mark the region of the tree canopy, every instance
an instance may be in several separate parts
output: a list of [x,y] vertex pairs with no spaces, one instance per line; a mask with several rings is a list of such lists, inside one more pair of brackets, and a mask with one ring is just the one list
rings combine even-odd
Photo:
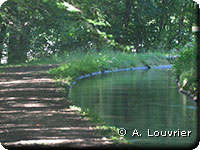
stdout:
[[77,49],[81,49],[85,51],[92,49],[101,49],[105,46],[118,50],[129,52],[134,49],[138,52],[145,52],[149,50],[165,50],[165,51],[182,46],[192,39],[194,35],[192,32],[192,26],[197,25],[197,4],[191,0],[122,0],[102,0],[98,1],[90,0],[8,0],[1,6],[0,15],[0,59],[4,55],[8,55],[8,63],[12,64],[25,62],[43,57],[47,57],[53,54],[60,55],[67,51],[73,51]]

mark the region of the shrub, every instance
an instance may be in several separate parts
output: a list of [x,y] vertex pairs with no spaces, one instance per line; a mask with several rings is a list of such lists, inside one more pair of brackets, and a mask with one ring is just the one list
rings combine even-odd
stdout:
[[180,85],[183,89],[188,90],[192,93],[196,93],[197,89],[197,54],[197,47],[195,41],[192,45],[184,47],[182,52],[180,53],[180,57],[177,58],[174,62],[173,68],[173,72],[175,73],[178,78]]

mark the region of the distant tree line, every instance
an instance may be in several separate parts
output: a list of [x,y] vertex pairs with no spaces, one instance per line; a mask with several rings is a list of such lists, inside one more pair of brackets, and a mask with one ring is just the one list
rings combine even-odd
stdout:
[[180,47],[184,45],[193,38],[192,26],[197,24],[197,4],[191,0],[100,0],[96,1],[92,0],[8,0],[1,6],[0,15],[0,58],[7,54],[9,64],[26,62],[32,59],[38,59],[42,57],[47,57],[53,54],[60,55],[66,51],[73,51],[77,49],[81,49],[86,51],[92,49],[100,49],[105,46],[118,50],[130,52],[134,49],[138,52],[145,52],[149,50],[169,50],[176,47]]

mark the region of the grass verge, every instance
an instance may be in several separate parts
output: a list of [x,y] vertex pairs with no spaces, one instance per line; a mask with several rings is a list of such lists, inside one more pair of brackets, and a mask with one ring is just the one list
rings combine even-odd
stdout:
[[61,79],[63,80],[69,85],[79,77],[96,72],[102,72],[108,70],[112,70],[126,68],[134,67],[147,66],[156,66],[169,64],[169,63],[163,54],[159,53],[150,53],[130,54],[119,52],[107,51],[101,52],[91,51],[82,56],[83,57],[78,57],[78,59],[73,59],[72,60],[73,56],[72,54],[71,57],[72,61],[67,62],[69,63],[64,64],[57,68],[50,70],[49,73],[55,77],[57,79]]

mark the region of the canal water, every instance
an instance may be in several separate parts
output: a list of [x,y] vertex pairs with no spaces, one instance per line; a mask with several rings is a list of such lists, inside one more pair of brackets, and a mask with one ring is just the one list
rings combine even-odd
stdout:
[[183,94],[179,93],[175,82],[175,78],[170,69],[151,69],[149,70],[143,70],[127,71],[94,76],[87,79],[79,80],[73,87],[70,92],[70,98],[76,106],[89,109],[95,113],[110,126],[114,126],[122,129],[121,133],[126,134],[124,137],[129,140],[135,145],[141,147],[171,146],[173,147],[178,146],[190,146],[196,143],[198,139],[197,136],[197,113],[198,111],[197,104],[192,100]]

